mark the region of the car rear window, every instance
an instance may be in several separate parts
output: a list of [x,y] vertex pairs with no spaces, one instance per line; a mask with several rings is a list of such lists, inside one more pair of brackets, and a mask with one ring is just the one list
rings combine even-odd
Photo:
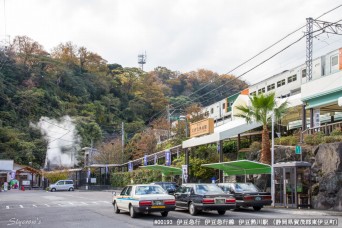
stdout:
[[196,185],[195,188],[195,192],[198,194],[202,194],[200,195],[207,194],[224,194],[224,193],[222,189],[215,185],[208,184],[206,185],[202,184],[200,185]]
[[238,192],[258,192],[260,191],[254,184],[250,183],[236,183],[235,186],[235,190]]
[[136,195],[155,194],[165,194],[165,192],[162,187],[158,186],[160,185],[156,185],[154,186],[137,186],[135,192]]

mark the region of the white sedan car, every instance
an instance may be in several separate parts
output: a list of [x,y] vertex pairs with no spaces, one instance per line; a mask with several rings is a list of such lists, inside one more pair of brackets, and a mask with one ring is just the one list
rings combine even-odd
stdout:
[[115,213],[120,213],[120,211],[128,211],[131,217],[133,218],[137,217],[137,214],[140,213],[161,212],[162,217],[167,217],[169,211],[175,210],[175,197],[167,193],[163,188],[158,185],[146,184],[142,184],[138,185],[129,185],[124,188],[121,193],[117,195],[114,191],[113,193],[112,204],[113,204]]

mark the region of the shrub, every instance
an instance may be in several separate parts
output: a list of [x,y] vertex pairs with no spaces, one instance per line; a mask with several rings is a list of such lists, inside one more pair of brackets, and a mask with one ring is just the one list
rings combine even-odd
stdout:
[[293,146],[298,144],[299,140],[298,136],[285,136],[287,137],[283,137],[275,139],[275,144],[280,145],[289,145]]
[[342,142],[342,135],[337,135],[333,136],[327,136],[323,137],[322,142],[325,143],[341,142]]
[[58,181],[59,180],[63,180],[68,179],[69,175],[68,171],[66,170],[62,170],[58,171],[46,172],[43,173],[44,177],[50,181],[50,183],[54,183]]
[[333,136],[341,136],[342,134],[342,133],[341,129],[334,129],[331,133],[330,135]]
[[160,172],[151,170],[139,169],[138,170],[134,170],[131,172],[122,172],[112,173],[111,177],[112,179],[112,186],[117,187],[123,187],[129,184],[131,184],[131,180],[132,180],[134,184],[142,184],[154,182],[162,180],[162,176]]
[[255,141],[250,145],[249,149],[250,147],[251,152],[255,152],[261,150],[261,143],[257,141]]
[[305,135],[304,137],[304,141],[306,144],[313,145],[319,145],[319,144],[324,142],[324,137],[325,137],[324,133],[320,132],[317,132],[311,135]]

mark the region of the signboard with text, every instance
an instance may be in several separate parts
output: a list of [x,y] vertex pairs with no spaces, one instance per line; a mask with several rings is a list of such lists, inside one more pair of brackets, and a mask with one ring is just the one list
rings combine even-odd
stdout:
[[214,119],[210,118],[209,118],[190,124],[190,138],[207,134],[210,134],[214,132]]
[[297,154],[301,154],[302,152],[302,150],[301,146],[296,146],[295,153]]
[[320,109],[314,109],[314,113],[313,113],[314,115],[314,119],[313,117],[314,121],[314,127],[320,127]]

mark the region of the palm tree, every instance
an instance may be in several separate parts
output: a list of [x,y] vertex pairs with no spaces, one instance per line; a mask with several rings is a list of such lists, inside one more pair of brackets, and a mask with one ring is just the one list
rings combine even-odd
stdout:
[[236,108],[242,112],[234,116],[245,118],[247,123],[253,122],[257,122],[261,123],[263,128],[262,133],[262,144],[260,160],[263,163],[267,164],[271,164],[271,159],[270,142],[268,125],[271,121],[273,111],[276,119],[280,119],[285,113],[287,109],[288,103],[287,101],[283,103],[277,107],[277,103],[275,99],[275,93],[270,93],[268,94],[261,94],[254,96],[250,96],[251,105],[243,106],[237,106]]

